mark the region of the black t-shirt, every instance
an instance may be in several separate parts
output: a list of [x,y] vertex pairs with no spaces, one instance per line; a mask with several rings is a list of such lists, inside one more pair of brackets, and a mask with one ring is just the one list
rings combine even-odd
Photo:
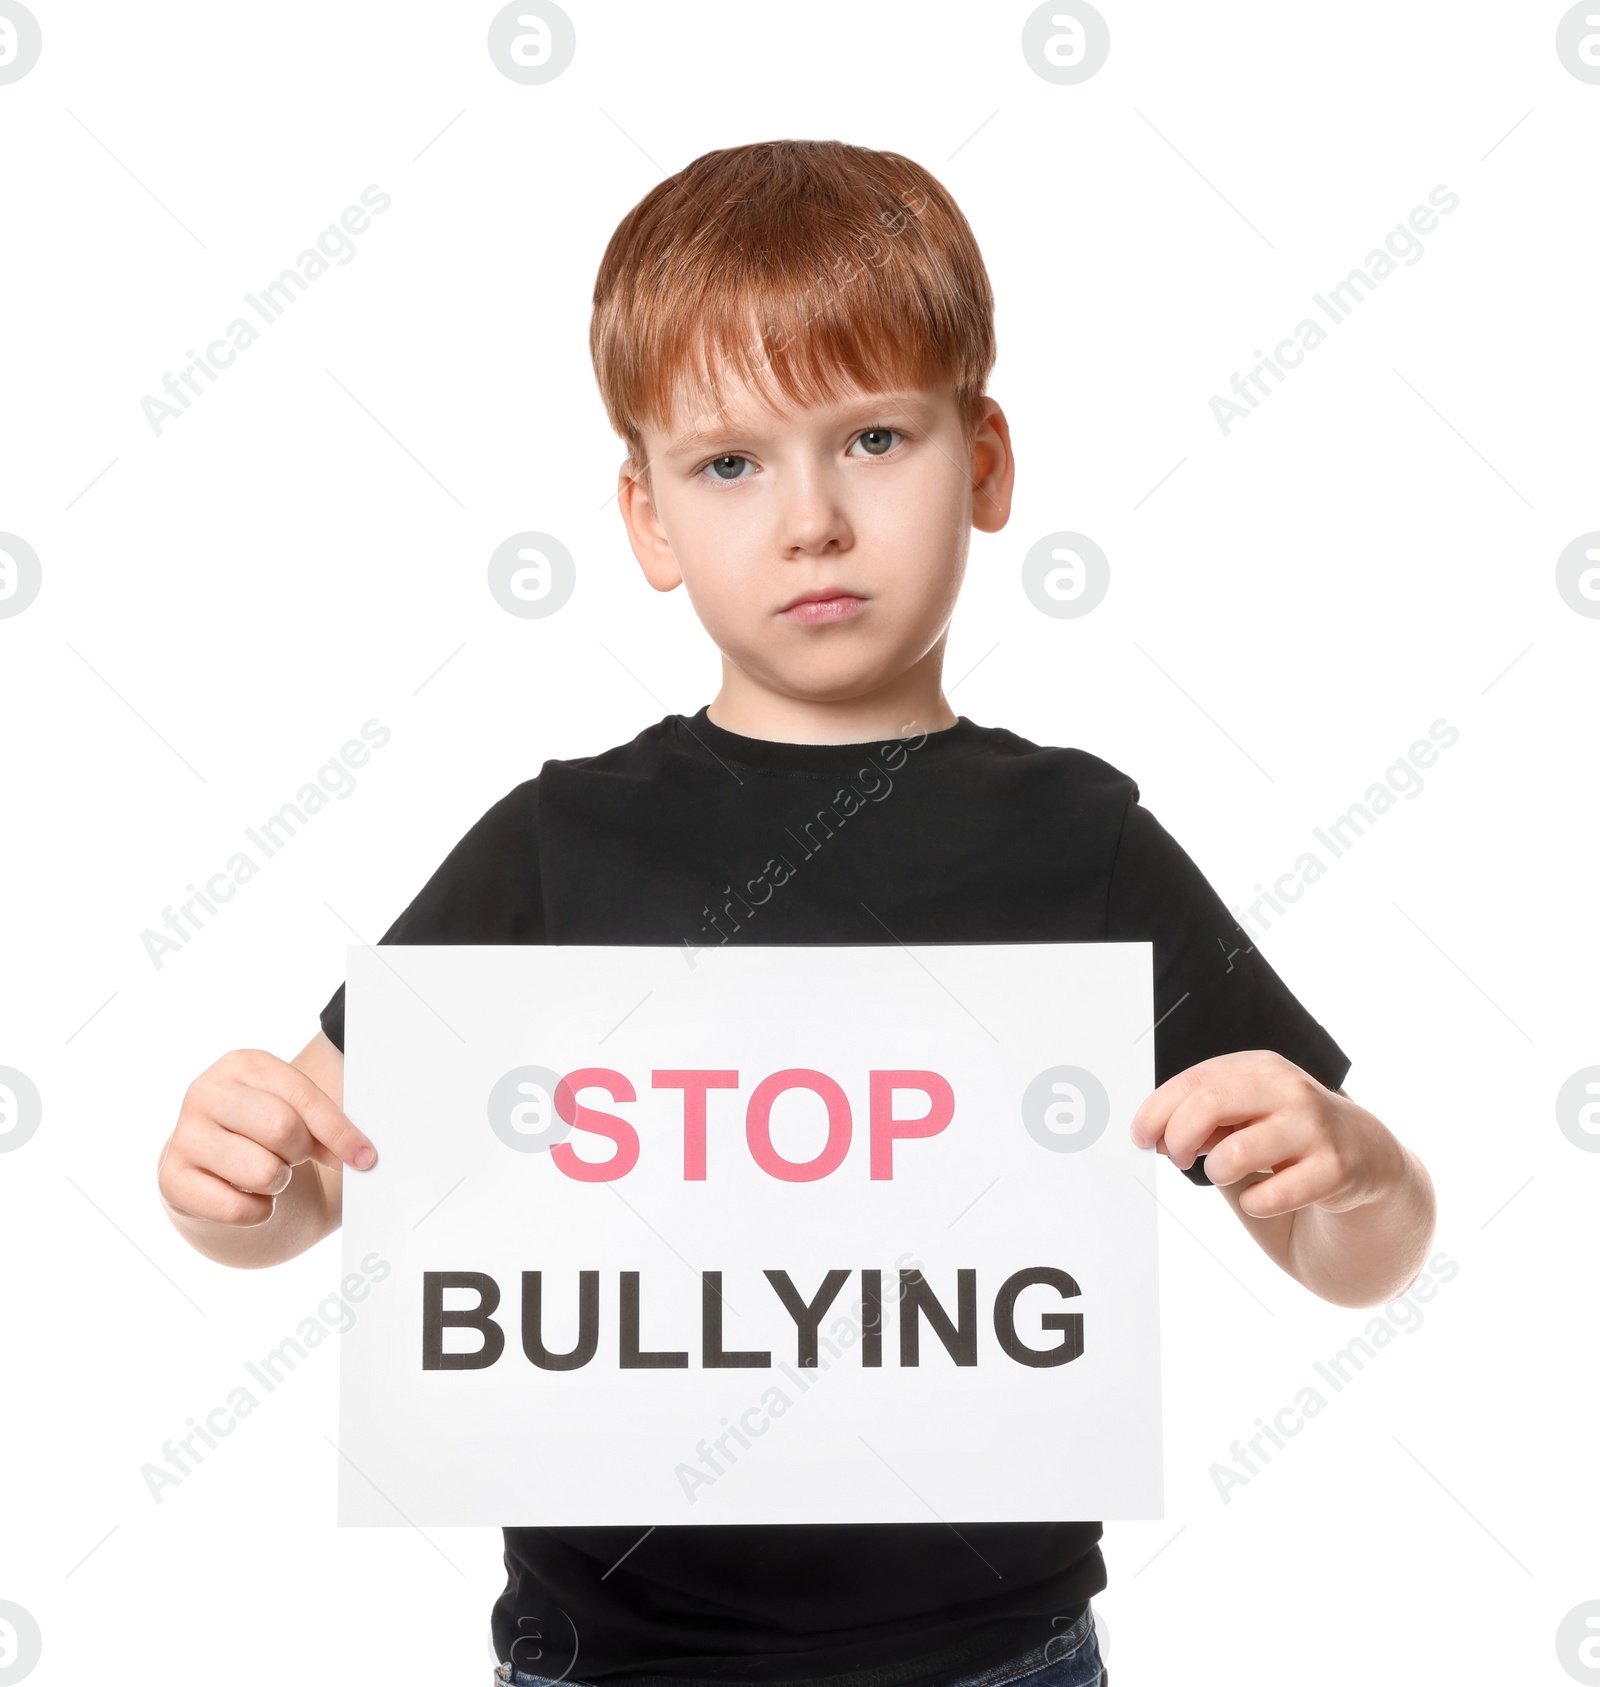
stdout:
[[[390,944],[539,943],[717,945],[1151,940],[1154,954],[1154,1065],[1157,1084],[1207,1056],[1272,1048],[1336,1090],[1350,1060],[1273,971],[1186,853],[1139,802],[1136,781],[1084,750],[1045,747],[969,720],[923,736],[844,746],[764,742],[720,729],[701,712],[664,718],[629,743],[594,756],[551,762],[487,810],[383,937]],[[1060,1632],[1106,1584],[1097,1521],[689,1527],[506,1528],[507,1585],[493,1612],[496,1651],[530,1672],[612,1683],[652,1676],[768,1682],[860,1675],[839,1687],[930,1687],[1021,1654]],[[343,985],[320,1015],[329,1039],[343,1047]]]

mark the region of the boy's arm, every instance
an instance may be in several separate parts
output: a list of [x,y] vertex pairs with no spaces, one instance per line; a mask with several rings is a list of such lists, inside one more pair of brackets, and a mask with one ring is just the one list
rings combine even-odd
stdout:
[[272,1265],[301,1253],[330,1233],[340,1223],[343,1169],[346,1163],[363,1169],[376,1161],[371,1143],[343,1114],[343,1053],[320,1031],[290,1063],[259,1050],[234,1050],[196,1079],[185,1095],[177,1126],[163,1148],[157,1170],[162,1201],[174,1226],[200,1253],[223,1264],[247,1269]]
[[1152,1093],[1134,1116],[1133,1137],[1142,1146],[1157,1146],[1183,1170],[1205,1152],[1206,1170],[1262,1249],[1286,1272],[1326,1301],[1349,1306],[1374,1306],[1406,1291],[1426,1259],[1434,1233],[1435,1201],[1426,1167],[1374,1115],[1272,1051],[1247,1051],[1207,1059],[1179,1073]]

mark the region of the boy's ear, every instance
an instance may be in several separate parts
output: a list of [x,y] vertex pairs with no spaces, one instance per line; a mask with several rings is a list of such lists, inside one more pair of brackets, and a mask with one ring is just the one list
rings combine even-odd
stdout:
[[617,498],[633,552],[649,584],[659,592],[670,591],[682,583],[682,575],[659,517],[649,485],[630,459],[625,459],[619,470]]
[[975,433],[973,448],[973,525],[981,531],[998,532],[1009,520],[1015,469],[1007,418],[996,400],[985,398],[983,412]]

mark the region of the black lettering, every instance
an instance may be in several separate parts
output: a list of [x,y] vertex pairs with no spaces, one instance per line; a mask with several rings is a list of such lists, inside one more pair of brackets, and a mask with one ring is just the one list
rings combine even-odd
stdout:
[[920,1316],[926,1315],[930,1326],[958,1366],[972,1366],[977,1364],[976,1273],[974,1269],[958,1269],[957,1274],[958,1317],[955,1326],[918,1269],[902,1269],[900,1273],[900,1362],[903,1367],[916,1367],[919,1363]]
[[752,1368],[771,1367],[771,1351],[724,1351],[722,1346],[723,1320],[722,1272],[705,1270],[702,1274],[702,1364],[704,1368]]
[[818,1363],[818,1328],[851,1273],[845,1269],[829,1270],[811,1303],[806,1303],[794,1286],[788,1272],[780,1270],[766,1270],[764,1274],[797,1325],[798,1335],[798,1364],[801,1368],[816,1367]]
[[[468,1271],[423,1273],[423,1366],[424,1371],[477,1369],[494,1365],[504,1350],[504,1330],[490,1317],[499,1305],[500,1290],[493,1278],[484,1273]],[[469,1328],[478,1330],[484,1339],[481,1348],[470,1352],[445,1352],[442,1335],[446,1328]],[[444,1292],[455,1289],[474,1290],[480,1297],[477,1307],[449,1311],[443,1307]]]
[[620,1304],[619,1365],[621,1369],[640,1368],[688,1368],[688,1354],[683,1351],[640,1351],[640,1272],[625,1271],[620,1274]]
[[863,1269],[861,1273],[862,1286],[861,1293],[862,1324],[861,1347],[861,1364],[867,1368],[882,1367],[882,1273],[876,1269]]
[[546,1370],[565,1371],[580,1368],[594,1357],[598,1340],[599,1273],[593,1270],[579,1271],[579,1314],[576,1344],[568,1353],[554,1354],[545,1346],[542,1336],[542,1272],[525,1270],[522,1274],[522,1342],[525,1355],[534,1365]]
[[1069,1274],[1056,1268],[1040,1266],[1018,1271],[1006,1280],[997,1294],[994,1309],[994,1328],[1001,1348],[1013,1360],[1034,1367],[1049,1367],[1069,1362],[1083,1354],[1083,1317],[1081,1313],[1052,1312],[1041,1315],[1040,1324],[1044,1330],[1062,1332],[1062,1340],[1053,1347],[1041,1349],[1031,1347],[1020,1341],[1015,1328],[1015,1304],[1022,1290],[1035,1284],[1045,1284],[1056,1289],[1065,1299],[1080,1295],[1079,1286]]

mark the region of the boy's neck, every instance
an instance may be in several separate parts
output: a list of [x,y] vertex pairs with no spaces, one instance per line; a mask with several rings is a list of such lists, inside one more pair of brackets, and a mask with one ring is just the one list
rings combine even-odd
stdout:
[[958,717],[944,696],[941,684],[941,650],[935,650],[903,675],[871,694],[835,701],[819,701],[785,695],[753,679],[724,658],[722,686],[708,707],[707,718],[715,725],[738,735],[776,742],[828,744],[861,743],[941,730],[957,724]]

